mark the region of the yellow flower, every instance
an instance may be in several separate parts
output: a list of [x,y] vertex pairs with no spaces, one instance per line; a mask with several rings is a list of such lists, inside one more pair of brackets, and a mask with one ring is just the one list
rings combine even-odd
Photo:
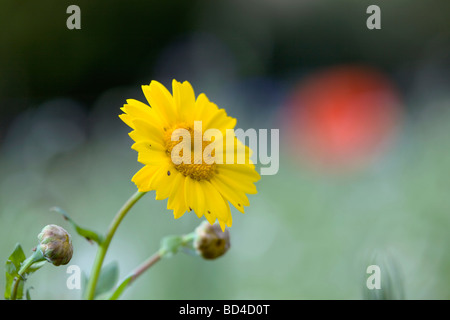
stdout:
[[[233,132],[237,120],[228,116],[224,109],[220,109],[202,93],[196,99],[192,86],[186,81],[182,83],[172,80],[173,95],[159,82],[153,81],[148,85],[141,86],[150,106],[130,98],[121,110],[125,113],[119,116],[132,130],[129,135],[135,142],[131,148],[138,152],[138,161],[145,165],[131,178],[140,192],[155,190],[157,200],[168,199],[167,209],[173,210],[175,219],[179,218],[187,211],[193,210],[200,219],[203,215],[212,224],[218,220],[222,230],[232,225],[232,220],[229,203],[244,214],[244,206],[249,206],[247,195],[257,193],[254,183],[261,179],[250,159],[251,151],[238,140]],[[223,136],[223,141],[214,135],[214,139],[204,133],[213,129]],[[183,161],[174,161],[174,155],[179,156]],[[186,132],[185,136],[176,135],[180,132]],[[182,148],[184,142],[188,146],[187,150]]]

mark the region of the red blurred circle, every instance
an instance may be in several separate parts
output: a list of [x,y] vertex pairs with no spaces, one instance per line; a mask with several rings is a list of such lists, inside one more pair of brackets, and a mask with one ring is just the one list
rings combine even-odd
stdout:
[[378,71],[367,67],[343,66],[332,68],[312,75],[297,85],[288,100],[285,116],[285,124],[287,128],[288,147],[297,155],[307,159],[314,164],[330,168],[345,169],[358,167],[379,154],[392,139],[397,127],[401,113],[399,94],[388,78]]

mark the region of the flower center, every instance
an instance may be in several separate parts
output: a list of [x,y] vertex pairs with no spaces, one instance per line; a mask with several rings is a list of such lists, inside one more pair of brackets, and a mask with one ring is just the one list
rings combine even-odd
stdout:
[[[177,129],[186,129],[190,136],[190,161],[184,161],[178,164],[173,163],[176,170],[177,170],[185,176],[188,176],[193,179],[198,181],[205,180],[210,180],[216,172],[216,164],[209,161],[214,155],[214,149],[210,155],[204,153],[205,148],[212,142],[210,141],[203,141],[203,136],[202,132],[196,132],[191,126],[185,125],[178,125],[171,129],[166,130],[165,139],[166,153],[170,156],[172,156],[172,150],[183,141],[183,137],[178,138],[180,139],[172,142],[172,134]],[[184,155],[185,149],[181,149],[178,157],[186,159]],[[201,151],[199,147],[195,148],[194,146],[201,146]]]

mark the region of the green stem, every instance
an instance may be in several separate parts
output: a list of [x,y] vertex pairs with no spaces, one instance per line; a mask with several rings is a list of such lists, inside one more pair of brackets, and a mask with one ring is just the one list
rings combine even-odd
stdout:
[[[114,293],[110,298],[110,300],[114,300],[118,299],[125,289],[129,287],[135,280],[159,261],[165,257],[170,251],[165,248],[161,248],[146,260],[133,271],[130,276],[127,277],[122,283],[115,291]],[[182,236],[181,237],[181,241],[179,244],[180,247],[186,246],[193,241],[196,235],[194,231],[192,233]]]
[[27,271],[30,266],[36,262],[42,261],[45,259],[43,255],[41,250],[37,249],[33,254],[33,255],[26,259],[23,263],[19,271],[18,272],[18,276],[16,279],[12,289],[10,300],[16,300],[17,298],[17,294],[19,285],[21,280],[24,280],[23,276]]
[[192,232],[186,235],[182,236],[182,245],[185,246],[190,242],[194,240],[196,236],[195,230],[194,232]]
[[86,294],[86,299],[93,300],[95,296],[95,291],[98,280],[103,262],[111,241],[119,225],[125,216],[128,212],[133,206],[146,192],[137,192],[131,196],[118,212],[111,223],[107,233],[104,239],[99,246],[87,287]]
[[133,271],[131,278],[128,284],[129,285],[147,270],[151,267],[163,257],[159,252],[157,252],[154,254],[137,268]]
[[[145,261],[138,267],[132,272],[132,275],[130,280],[128,284],[129,285],[141,275],[151,267],[157,262],[161,260],[168,252],[164,249],[160,249]],[[182,242],[180,243],[180,247],[185,246],[191,241],[193,240],[195,236],[195,232],[182,236]]]

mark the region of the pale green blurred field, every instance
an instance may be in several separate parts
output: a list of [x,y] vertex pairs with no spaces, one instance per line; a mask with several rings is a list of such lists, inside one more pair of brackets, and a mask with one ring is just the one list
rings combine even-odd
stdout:
[[[397,265],[400,275],[395,282],[402,287],[405,299],[448,299],[450,295],[450,252],[449,248],[450,204],[450,145],[447,132],[450,124],[449,100],[442,99],[408,116],[390,149],[365,169],[350,174],[332,175],[315,172],[305,165],[297,164],[288,154],[288,145],[282,143],[279,174],[272,176],[263,176],[258,185],[259,194],[250,197],[251,205],[245,215],[233,210],[234,223],[231,229],[232,248],[225,256],[215,261],[207,261],[181,253],[156,265],[125,293],[123,299],[362,299],[370,259],[375,251],[387,258],[388,264]],[[75,234],[67,222],[48,209],[55,205],[63,207],[80,225],[104,232],[117,209],[136,190],[130,179],[139,166],[125,127],[117,117],[120,101],[129,97],[130,91],[121,89],[104,95],[90,114],[66,101],[56,101],[59,108],[66,103],[68,112],[54,112],[50,104],[24,114],[14,123],[1,150],[0,168],[0,257],[5,261],[16,242],[20,242],[27,253],[36,245],[40,228],[51,223],[60,224],[72,233],[75,253],[71,262],[89,274],[96,248]],[[187,214],[179,220],[174,220],[171,212],[165,209],[166,201],[156,201],[152,191],[136,205],[121,225],[106,257],[106,263],[117,259],[122,279],[137,265],[158,249],[160,239],[165,235],[189,233],[201,222],[194,214]],[[66,266],[58,267],[47,265],[29,279],[26,286],[32,286],[31,297],[38,299],[80,299],[80,291],[66,289]],[[87,117],[89,126],[85,129],[76,122]],[[0,277],[0,287],[4,287],[4,277]]]

